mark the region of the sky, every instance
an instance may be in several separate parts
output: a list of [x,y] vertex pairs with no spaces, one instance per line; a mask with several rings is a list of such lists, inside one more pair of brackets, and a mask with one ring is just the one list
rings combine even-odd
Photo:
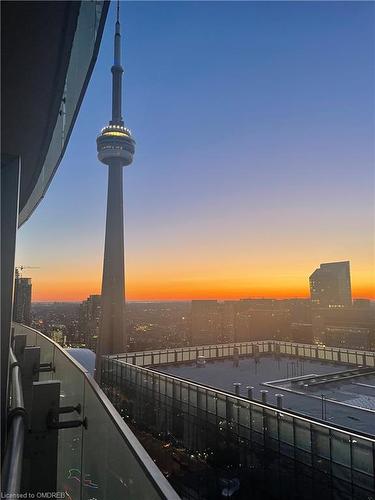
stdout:
[[[124,78],[124,118],[137,143],[134,163],[124,171],[126,300],[186,300],[194,298],[309,297],[308,277],[321,262],[351,260],[353,296],[375,298],[374,245],[374,129],[375,117],[374,78],[375,6],[372,2],[121,2],[121,11]],[[111,72],[115,5],[111,5],[97,63],[63,160],[45,196],[29,221],[18,232],[16,265],[41,267],[27,272],[33,283],[33,301],[78,301],[100,292],[104,243],[107,178],[107,168],[96,159],[96,136],[111,117]]]

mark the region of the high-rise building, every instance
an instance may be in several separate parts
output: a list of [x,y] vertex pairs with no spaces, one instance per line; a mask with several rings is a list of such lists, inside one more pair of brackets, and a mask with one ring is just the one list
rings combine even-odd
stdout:
[[239,305],[239,301],[232,300],[228,300],[223,302],[222,307],[222,329],[221,342],[233,342],[235,334],[235,318],[238,311]]
[[352,305],[352,299],[350,273],[350,264],[348,260],[342,262],[324,263],[312,273],[309,278],[311,299],[313,305],[321,307],[347,307]]
[[80,341],[85,343],[85,346],[95,351],[96,349],[99,332],[101,317],[101,295],[90,295],[87,299],[80,304],[78,325],[79,337]]
[[31,325],[31,305],[32,289],[31,278],[23,277],[19,274],[18,269],[16,269],[15,273],[14,304],[13,305],[13,320],[19,323],[27,325]]
[[244,342],[258,340],[274,339],[281,340],[286,338],[290,330],[290,312],[286,309],[262,309],[249,309],[236,315],[234,328],[235,332],[235,342]]
[[[108,126],[104,127],[97,139],[98,159],[108,166],[108,187],[105,244],[102,284],[102,314],[100,332],[97,350],[97,360],[100,361],[100,355],[124,352],[126,347],[125,330],[125,309],[124,246],[123,199],[123,167],[132,163],[135,146],[130,130],[125,127],[122,115],[122,79],[123,69],[121,65],[121,43],[119,13],[119,2],[117,8],[117,18],[115,27],[114,46],[114,63],[111,69],[112,75],[112,118]],[[97,375],[99,373],[97,365]]]
[[191,306],[191,344],[194,345],[215,343],[217,342],[222,330],[222,318],[220,306],[216,300],[193,300]]

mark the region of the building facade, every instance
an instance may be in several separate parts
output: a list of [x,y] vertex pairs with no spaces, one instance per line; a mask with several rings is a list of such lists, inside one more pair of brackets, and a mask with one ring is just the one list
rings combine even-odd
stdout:
[[191,333],[190,340],[192,345],[197,344],[207,344],[216,343],[222,331],[222,318],[220,306],[217,300],[193,300],[191,304]]
[[15,281],[14,295],[13,314],[13,320],[20,323],[30,326],[31,324],[31,307],[32,287],[31,278],[23,277],[20,276],[16,268]]
[[290,312],[286,309],[253,309],[251,308],[244,312],[237,313],[235,320],[235,333],[234,342],[242,342],[258,340],[273,339],[281,340],[282,339],[288,338],[290,330]]
[[325,331],[324,342],[326,346],[342,347],[352,349],[367,349],[371,348],[371,330],[368,328],[348,327],[326,326]]
[[80,341],[84,343],[86,347],[95,351],[99,332],[101,317],[101,295],[90,295],[87,299],[80,304],[79,315],[79,323],[78,328]]
[[348,307],[352,305],[352,298],[350,272],[350,264],[348,260],[342,262],[324,263],[312,273],[309,278],[310,292],[312,304],[319,307]]

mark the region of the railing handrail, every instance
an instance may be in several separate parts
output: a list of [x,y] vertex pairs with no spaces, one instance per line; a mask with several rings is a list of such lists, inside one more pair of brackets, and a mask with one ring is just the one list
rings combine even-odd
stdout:
[[10,408],[11,410],[15,410],[18,408],[24,409],[24,402],[22,384],[21,370],[19,364],[18,366],[18,361],[14,353],[12,348],[10,348],[10,367],[12,395],[11,403]]
[[134,351],[110,355],[111,358],[120,359],[132,356],[139,356],[164,353],[170,353],[178,351],[190,351],[213,348],[224,348],[239,347],[242,345],[261,345],[270,344],[287,345],[293,347],[307,347],[321,350],[321,349],[338,352],[342,352],[350,354],[363,354],[375,357],[375,351],[371,351],[359,349],[352,349],[333,346],[328,346],[317,344],[311,344],[294,342],[272,339],[268,340],[259,340],[240,342],[213,344],[207,344],[191,346],[183,346],[172,348],[158,349],[143,351]]
[[145,372],[163,376],[170,379],[175,379],[186,384],[206,391],[209,390],[216,394],[231,398],[265,409],[272,410],[279,414],[290,416],[292,418],[297,418],[309,423],[327,428],[327,429],[344,433],[352,437],[366,440],[375,443],[375,436],[357,431],[352,430],[339,425],[330,425],[312,417],[308,417],[292,410],[280,409],[272,405],[253,400],[240,396],[234,394],[208,385],[203,385],[188,379],[165,373],[161,371],[132,364],[127,362],[120,358],[116,359],[112,357],[107,358],[112,362],[126,364],[131,367]]
[[127,443],[129,448],[137,462],[146,473],[156,490],[167,499],[176,500],[180,498],[148,454],[144,449],[142,445],[128,426],[124,421],[103,391],[87,370],[64,349],[57,343],[42,333],[35,329],[22,324],[16,323],[24,329],[29,330],[40,336],[50,343],[78,369],[85,378],[86,382],[91,386],[95,395],[103,407],[106,413],[119,432],[125,443]]
[[8,495],[17,495],[20,491],[22,472],[23,455],[25,431],[25,417],[26,415],[24,405],[21,372],[17,359],[11,347],[10,350],[10,364],[9,369],[10,373],[11,403],[9,409],[8,421],[9,427],[6,447],[2,472],[2,492]]

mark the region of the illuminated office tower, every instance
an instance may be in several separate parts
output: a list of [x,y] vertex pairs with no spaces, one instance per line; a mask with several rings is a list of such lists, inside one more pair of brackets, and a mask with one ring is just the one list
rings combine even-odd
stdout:
[[313,305],[321,307],[346,307],[352,305],[352,298],[350,272],[350,265],[349,261],[342,261],[344,262],[322,263],[319,268],[315,270],[309,278],[311,300]]

